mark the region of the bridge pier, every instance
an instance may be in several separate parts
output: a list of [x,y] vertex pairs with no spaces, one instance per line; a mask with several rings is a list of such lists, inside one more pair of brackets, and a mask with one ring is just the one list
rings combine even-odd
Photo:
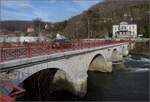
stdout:
[[130,53],[129,52],[127,48],[123,48],[122,54],[124,58],[126,56]]
[[89,70],[91,71],[95,71],[106,72],[112,72],[112,62],[105,61],[105,59],[101,56],[96,57],[92,62],[91,62]]
[[78,80],[72,83],[73,89],[74,90],[72,90],[74,94],[80,97],[86,96],[85,95],[87,91],[87,79],[78,79]]

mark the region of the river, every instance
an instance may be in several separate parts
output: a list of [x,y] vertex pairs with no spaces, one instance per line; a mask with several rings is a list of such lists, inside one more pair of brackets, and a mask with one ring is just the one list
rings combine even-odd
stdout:
[[[83,101],[87,100],[89,101],[93,100],[94,101],[135,101],[148,101],[149,97],[149,92],[150,92],[149,87],[149,83],[150,63],[150,59],[146,56],[129,55],[129,56],[124,59],[123,62],[117,63],[113,65],[113,71],[112,73],[92,72],[88,72],[88,79],[87,90],[87,94],[82,98],[77,97],[68,92],[64,91],[58,92],[53,93],[53,98],[46,98],[49,100],[62,100],[79,101],[77,100]],[[23,100],[27,100],[26,99],[23,99]],[[30,100],[31,99],[27,99],[28,100]]]
[[150,63],[150,59],[140,56],[130,56],[124,59],[123,63],[122,63],[113,66],[113,72],[111,73],[90,72],[89,73],[88,84],[88,88],[87,95],[82,99],[85,100],[100,100],[107,101],[105,100],[113,101],[130,100],[128,101],[144,100],[148,100],[149,95],[149,81]]

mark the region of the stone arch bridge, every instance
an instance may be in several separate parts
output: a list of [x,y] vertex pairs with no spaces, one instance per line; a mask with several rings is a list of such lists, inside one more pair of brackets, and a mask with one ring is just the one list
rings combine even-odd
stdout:
[[36,73],[45,69],[50,69],[54,68],[59,69],[56,73],[54,77],[54,81],[58,81],[56,80],[60,78],[65,78],[71,84],[73,89],[72,90],[73,93],[79,96],[81,96],[85,95],[86,91],[87,79],[88,75],[87,72],[88,70],[92,71],[111,72],[112,70],[112,62],[115,62],[123,60],[123,56],[127,56],[130,47],[130,43],[128,42],[119,42],[121,43],[108,44],[108,45],[92,47],[88,48],[74,50],[63,52],[56,53],[48,55],[37,56],[29,58],[24,58],[10,61],[2,62],[1,61],[0,66],[1,74],[5,75],[4,76],[3,79],[7,79],[12,80],[18,85],[31,76]]

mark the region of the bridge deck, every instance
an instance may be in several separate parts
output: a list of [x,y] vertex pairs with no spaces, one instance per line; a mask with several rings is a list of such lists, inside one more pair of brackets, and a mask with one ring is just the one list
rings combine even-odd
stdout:
[[0,45],[0,63],[9,61],[18,59],[29,58],[35,57],[35,56],[55,54],[55,53],[71,51],[79,50],[88,48],[92,48],[96,47],[105,46],[111,45],[118,44],[126,42],[130,42],[129,41],[121,40],[117,41],[111,40],[95,40],[91,41],[70,41],[69,43],[65,43],[61,44],[62,45],[56,48],[53,47],[52,43],[48,42],[29,43],[27,44],[22,45],[20,44],[16,44],[14,45],[12,44],[8,46],[4,45]]

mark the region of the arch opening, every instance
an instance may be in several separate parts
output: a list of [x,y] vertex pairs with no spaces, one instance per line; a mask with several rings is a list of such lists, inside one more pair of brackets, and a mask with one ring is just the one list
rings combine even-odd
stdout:
[[112,70],[112,63],[111,62],[107,62],[103,56],[104,55],[98,54],[97,55],[93,57],[92,61],[90,62],[88,70],[90,71],[94,71],[107,72],[111,72]]
[[[21,100],[28,101],[28,100],[33,101],[40,101],[57,100],[62,100],[65,96],[67,94],[71,94],[73,95],[71,91],[72,87],[71,83],[69,82],[67,78],[69,77],[66,72],[57,68],[48,68],[50,69],[45,69],[40,71],[36,73],[35,73],[23,81],[22,86],[26,89],[26,93],[21,96],[18,97],[17,100]],[[61,94],[64,93],[63,95]]]

